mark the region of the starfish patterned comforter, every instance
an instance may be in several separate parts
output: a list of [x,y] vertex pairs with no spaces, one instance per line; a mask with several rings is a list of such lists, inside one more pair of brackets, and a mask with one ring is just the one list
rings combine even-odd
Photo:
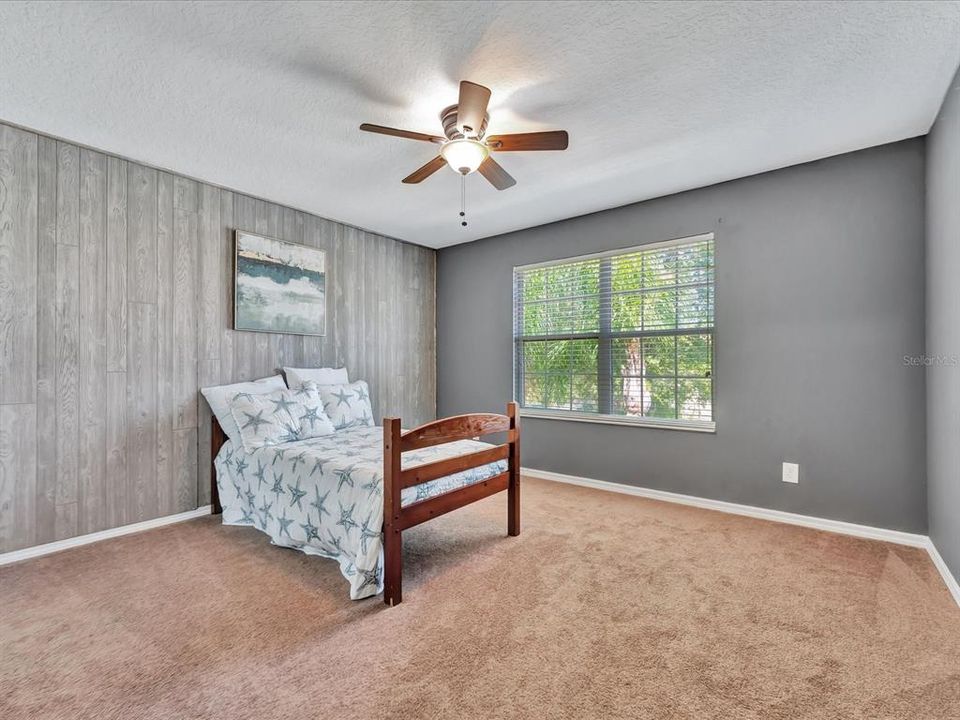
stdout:
[[[260,448],[249,453],[227,441],[214,460],[224,525],[250,525],[269,535],[274,544],[337,560],[344,577],[349,581],[351,599],[366,598],[382,591],[383,460],[381,427],[355,427],[317,438]],[[484,480],[508,470],[506,461],[498,461],[402,490],[401,503],[405,505]],[[403,469],[483,449],[487,443],[465,440],[403,453]]]

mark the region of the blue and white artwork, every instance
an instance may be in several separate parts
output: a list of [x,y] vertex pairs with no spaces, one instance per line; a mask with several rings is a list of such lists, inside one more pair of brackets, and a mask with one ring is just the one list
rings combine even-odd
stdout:
[[325,253],[321,250],[237,230],[236,235],[235,312],[234,329],[241,330],[308,335],[324,335],[326,320],[326,290]]

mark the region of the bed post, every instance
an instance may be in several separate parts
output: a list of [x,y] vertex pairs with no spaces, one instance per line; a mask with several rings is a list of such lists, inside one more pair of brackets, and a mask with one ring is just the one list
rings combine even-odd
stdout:
[[507,408],[507,415],[510,421],[510,429],[508,435],[509,450],[508,461],[508,536],[518,536],[520,532],[520,433],[518,406],[517,402],[509,402]]
[[383,441],[384,473],[383,484],[384,522],[383,526],[384,542],[384,602],[391,606],[399,604],[402,600],[402,540],[400,524],[401,506],[401,420],[397,418],[383,418]]
[[212,416],[211,471],[211,508],[212,514],[221,514],[223,511],[219,498],[215,460],[220,450],[227,440],[226,436],[216,416]]

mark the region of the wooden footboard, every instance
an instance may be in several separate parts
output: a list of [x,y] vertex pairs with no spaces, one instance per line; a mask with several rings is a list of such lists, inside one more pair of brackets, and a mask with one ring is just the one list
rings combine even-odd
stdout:
[[[507,522],[509,535],[516,536],[520,531],[520,488],[519,421],[516,403],[512,402],[507,406],[507,414],[468,414],[440,419],[403,433],[400,418],[385,418],[383,422],[384,444],[384,603],[395,605],[402,601],[402,532],[411,527],[501,491],[507,490]],[[401,507],[401,490],[499,460],[508,460],[508,470],[492,478]],[[401,457],[403,452],[465,439],[470,439],[497,433],[507,433],[507,442],[490,448],[402,470]]]

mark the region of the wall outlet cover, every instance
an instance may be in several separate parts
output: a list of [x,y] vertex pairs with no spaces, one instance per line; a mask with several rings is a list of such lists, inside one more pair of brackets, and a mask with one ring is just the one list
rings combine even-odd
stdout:
[[799,483],[799,464],[784,462],[782,470],[782,481],[786,483],[797,484]]

